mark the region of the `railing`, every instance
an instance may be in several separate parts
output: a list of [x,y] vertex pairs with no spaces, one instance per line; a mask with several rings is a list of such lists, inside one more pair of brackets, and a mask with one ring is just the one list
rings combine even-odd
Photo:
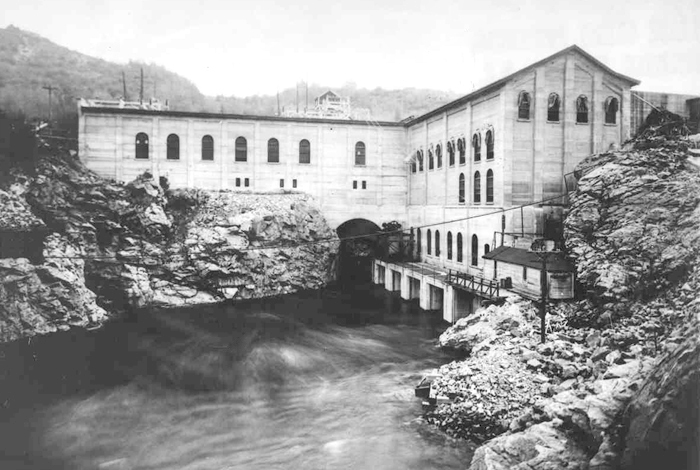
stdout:
[[498,281],[485,279],[480,277],[457,271],[448,270],[448,275],[447,282],[455,286],[463,288],[484,297],[494,298],[498,298],[500,293],[500,286]]

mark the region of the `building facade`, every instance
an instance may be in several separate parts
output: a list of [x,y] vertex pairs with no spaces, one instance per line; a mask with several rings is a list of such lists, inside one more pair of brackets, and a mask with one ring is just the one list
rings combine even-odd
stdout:
[[456,269],[476,275],[484,275],[484,254],[502,243],[505,235],[545,236],[549,220],[561,219],[567,188],[565,178],[584,157],[620,144],[630,136],[630,88],[640,82],[612,70],[574,45],[420,117],[398,123],[367,121],[213,114],[98,107],[83,103],[80,107],[80,156],[89,168],[104,176],[127,182],[145,171],[167,177],[172,187],[195,187],[214,190],[267,191],[293,190],[308,192],[317,199],[334,229],[352,219],[366,219],[378,225],[395,219],[406,228],[413,227],[417,253],[426,262],[443,269]]

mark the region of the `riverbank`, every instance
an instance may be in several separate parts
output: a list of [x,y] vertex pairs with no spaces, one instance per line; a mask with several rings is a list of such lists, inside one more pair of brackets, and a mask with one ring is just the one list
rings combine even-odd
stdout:
[[467,359],[443,365],[434,386],[444,403],[426,414],[426,420],[453,435],[483,443],[471,462],[470,470],[494,470],[518,468],[649,469],[670,465],[675,468],[697,468],[698,461],[699,341],[700,295],[700,173],[689,161],[688,144],[674,139],[654,138],[585,160],[577,170],[582,175],[565,223],[566,247],[577,268],[577,277],[587,295],[582,301],[549,305],[546,342],[539,345],[539,319],[533,303],[515,297],[461,320],[441,336],[440,345],[469,352]]
[[126,184],[105,180],[85,168],[76,156],[56,147],[40,147],[33,172],[13,168],[0,189],[3,213],[0,217],[0,228],[19,240],[31,233],[27,227],[40,225],[46,241],[34,248],[33,261],[26,261],[27,253],[5,254],[0,267],[0,342],[75,327],[94,327],[131,309],[148,306],[175,307],[281,295],[302,290],[322,288],[334,278],[338,239],[311,197],[302,193],[240,193],[169,189],[167,180],[155,181],[148,173]]

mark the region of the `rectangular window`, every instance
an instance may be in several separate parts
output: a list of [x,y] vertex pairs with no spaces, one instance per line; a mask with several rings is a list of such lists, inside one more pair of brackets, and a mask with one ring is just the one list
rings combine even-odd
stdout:
[[245,187],[249,187],[249,178],[245,178],[244,181],[244,185]]
[[280,179],[280,188],[284,188],[284,179]]
[[292,185],[293,183],[293,188],[297,188],[297,180],[295,179],[293,179]]
[[358,185],[357,186],[357,182],[355,179],[353,182],[353,189],[357,189]]
[[235,182],[236,187],[240,187],[241,183],[241,179],[236,177]]
[[368,188],[367,187],[366,181],[363,180],[362,183],[362,188],[363,190]]

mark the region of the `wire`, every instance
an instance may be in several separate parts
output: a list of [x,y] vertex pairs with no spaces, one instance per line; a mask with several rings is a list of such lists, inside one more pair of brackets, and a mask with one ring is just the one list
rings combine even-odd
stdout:
[[[411,229],[418,229],[464,221],[503,213],[539,204],[567,196],[568,194],[564,193],[559,195],[543,199],[538,201],[480,214],[476,214],[460,218],[412,227],[405,229],[402,228],[390,231],[373,233],[340,238],[335,237],[299,242],[292,244],[283,244],[253,247],[237,250],[237,253],[271,250],[288,249],[316,244],[331,243],[335,243],[354,240],[375,238],[379,236],[410,232]],[[83,256],[45,256],[44,259],[73,259],[96,260],[111,260],[128,262],[128,258],[119,259],[114,256],[97,256],[93,257]],[[153,256],[153,258],[159,259],[161,256]],[[153,266],[145,263],[141,266]],[[141,260],[148,257],[142,256]]]

